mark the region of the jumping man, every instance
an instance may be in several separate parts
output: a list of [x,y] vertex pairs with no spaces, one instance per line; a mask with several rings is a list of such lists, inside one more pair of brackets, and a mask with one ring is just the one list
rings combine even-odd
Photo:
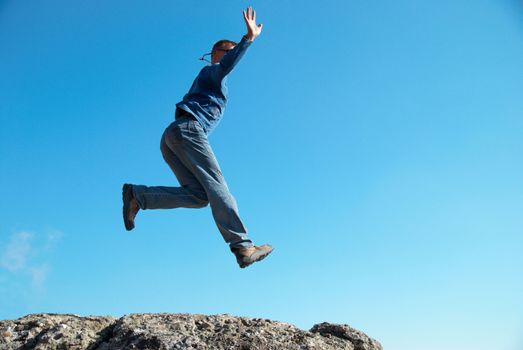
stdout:
[[256,25],[256,12],[249,7],[242,12],[248,30],[239,43],[228,40],[220,40],[213,45],[211,55],[211,64],[201,69],[188,92],[176,106],[175,119],[165,130],[161,139],[160,148],[164,159],[174,173],[181,187],[151,186],[123,184],[123,219],[127,230],[133,230],[136,215],[140,209],[201,208],[210,204],[213,216],[219,231],[235,256],[241,269],[261,260],[271,253],[272,249],[270,245],[255,246],[249,238],[246,229],[239,216],[237,205],[228,188],[207,138],[208,134],[216,127],[222,116],[227,102],[227,77],[262,30],[262,24]]

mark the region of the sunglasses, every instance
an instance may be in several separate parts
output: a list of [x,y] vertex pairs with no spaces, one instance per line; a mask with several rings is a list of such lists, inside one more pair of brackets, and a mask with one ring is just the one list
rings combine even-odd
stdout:
[[[198,59],[201,60],[205,61],[209,63],[213,63],[204,57],[206,56],[211,55],[212,55],[212,52],[204,54],[201,58]],[[217,48],[213,50],[216,51],[228,52],[233,49],[232,48],[230,49],[225,49]]]

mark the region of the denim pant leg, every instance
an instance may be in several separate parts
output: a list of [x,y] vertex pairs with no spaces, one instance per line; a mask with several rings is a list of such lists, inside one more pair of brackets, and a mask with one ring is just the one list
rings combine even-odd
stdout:
[[133,185],[133,193],[141,209],[170,209],[182,207],[185,208],[202,208],[209,204],[205,190],[195,177],[172,151],[168,147],[165,141],[165,131],[161,139],[160,147],[163,158],[172,170],[181,186],[182,187],[153,186]]
[[247,231],[240,218],[236,202],[229,190],[213,152],[208,142],[207,137],[203,129],[196,120],[187,119],[180,123],[175,122],[166,130],[165,137],[165,141],[167,145],[189,171],[193,174],[205,191],[210,204],[213,216],[217,226],[225,241],[233,247],[249,247],[253,245],[248,236]]

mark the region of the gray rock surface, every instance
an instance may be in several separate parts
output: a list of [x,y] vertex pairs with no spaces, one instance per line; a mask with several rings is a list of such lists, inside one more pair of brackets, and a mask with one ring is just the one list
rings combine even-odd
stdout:
[[0,321],[0,350],[42,349],[59,350],[114,350],[133,349],[156,350],[186,349],[203,350],[213,349],[256,350],[332,350],[336,349],[359,350],[382,350],[380,343],[347,325],[341,325],[326,323],[317,324],[309,331],[301,330],[289,324],[265,319],[238,317],[227,315],[158,314],[130,314],[118,319],[100,316],[86,317],[58,314],[31,314],[15,320]]

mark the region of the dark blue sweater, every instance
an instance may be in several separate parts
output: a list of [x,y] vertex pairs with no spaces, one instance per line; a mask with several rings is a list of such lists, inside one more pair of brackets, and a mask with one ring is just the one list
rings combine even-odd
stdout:
[[186,111],[194,116],[202,126],[208,135],[218,124],[224,112],[227,102],[228,95],[227,80],[227,76],[232,70],[242,57],[252,42],[243,37],[241,41],[231,50],[224,55],[219,63],[212,64],[202,68],[192,85],[188,93],[184,96],[182,101],[176,104],[176,107]]

